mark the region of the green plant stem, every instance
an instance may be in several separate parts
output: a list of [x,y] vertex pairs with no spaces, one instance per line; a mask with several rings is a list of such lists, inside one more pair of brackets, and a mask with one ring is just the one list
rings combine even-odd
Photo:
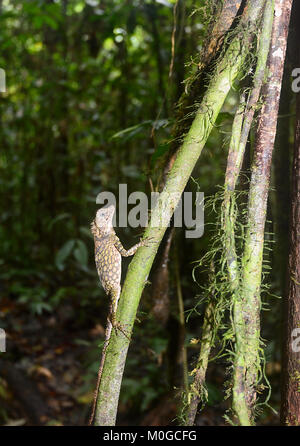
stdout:
[[[223,210],[224,246],[227,261],[228,277],[233,305],[233,322],[235,337],[235,350],[233,374],[233,409],[241,425],[251,425],[251,411],[247,399],[244,383],[246,378],[245,375],[244,362],[249,346],[247,341],[245,323],[243,312],[244,303],[242,299],[240,284],[240,269],[236,252],[235,241],[236,212],[235,195],[235,190],[236,184],[240,171],[249,133],[253,119],[255,109],[260,93],[265,74],[271,38],[274,8],[274,1],[267,2],[264,13],[261,33],[259,37],[259,42],[256,68],[253,80],[253,87],[248,99],[246,108],[243,114],[243,102],[242,100],[234,121],[231,140],[229,149],[227,169],[225,179]],[[253,346],[257,355],[258,355],[258,346]],[[255,362],[259,361],[259,355]]]
[[232,129],[232,133],[229,148],[227,167],[225,178],[224,199],[222,209],[222,225],[224,233],[224,246],[228,275],[228,279],[233,308],[233,322],[235,337],[235,350],[241,354],[235,354],[233,378],[233,410],[237,415],[241,425],[250,425],[250,419],[243,389],[243,375],[239,372],[241,371],[240,358],[243,358],[242,352],[246,346],[243,336],[243,328],[242,305],[239,297],[240,275],[239,266],[235,243],[236,210],[235,195],[235,187],[238,176],[240,172],[241,162],[244,153],[245,145],[241,143],[241,137],[243,118],[244,104],[242,99],[240,105],[236,113]]
[[[256,394],[257,386],[262,376],[261,368],[260,325],[260,316],[261,304],[260,291],[262,276],[262,270],[264,239],[264,232],[271,165],[272,154],[276,130],[277,118],[286,44],[287,28],[286,23],[281,21],[289,17],[289,13],[285,14],[283,12],[292,6],[290,0],[286,6],[279,0],[273,2],[267,2],[266,8],[275,7],[276,12],[272,32],[271,50],[269,54],[268,66],[269,70],[267,82],[263,85],[263,97],[264,101],[260,111],[256,136],[254,157],[251,170],[251,178],[248,202],[248,223],[246,232],[244,250],[242,260],[241,283],[241,291],[242,311],[244,323],[244,330],[243,337],[247,347],[241,352],[236,351],[239,356],[240,372],[243,376],[243,389],[249,414],[253,423],[253,410],[256,403]],[[270,19],[274,15],[269,13],[268,29],[271,29]]]
[[[202,402],[204,404],[207,400],[207,391],[205,385],[205,380],[210,354],[214,341],[214,327],[215,323],[214,318],[215,309],[213,291],[207,303],[204,314],[204,318],[202,330],[200,351],[196,367],[191,373],[194,377],[193,382],[190,387],[190,391],[188,395],[188,406],[185,420],[185,424],[193,427],[199,404]],[[215,270],[213,260],[210,267],[210,280],[213,280],[215,275]]]

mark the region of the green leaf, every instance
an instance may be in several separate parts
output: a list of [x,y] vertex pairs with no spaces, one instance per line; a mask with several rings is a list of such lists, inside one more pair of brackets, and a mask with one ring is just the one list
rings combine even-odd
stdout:
[[60,214],[50,221],[48,225],[48,229],[50,230],[54,224],[58,223],[57,222],[69,217],[70,217],[70,214],[68,213],[63,213],[61,214]]
[[162,119],[158,120],[147,120],[135,125],[122,130],[112,135],[111,139],[115,139],[117,138],[127,140],[133,137],[144,129],[144,127],[149,126],[153,127],[156,131],[157,130],[162,127],[164,128],[168,126],[170,124],[170,120],[166,119]]
[[76,248],[74,251],[74,256],[78,263],[83,266],[87,266],[88,258],[88,253],[87,248],[84,242],[80,240],[77,240],[76,243]]
[[58,269],[61,271],[64,269],[64,263],[67,258],[70,254],[75,244],[75,240],[68,240],[56,254],[55,263]]
[[142,130],[145,126],[153,124],[151,120],[146,120],[148,121],[143,121],[143,122],[133,126],[129,127],[118,132],[113,135],[112,135],[111,139],[114,139],[119,138],[119,139],[123,138],[127,140],[132,137],[134,136]]
[[39,302],[32,305],[32,311],[35,313],[39,315],[43,313],[44,310],[50,312],[52,309],[52,307],[48,304],[44,302]]
[[167,127],[169,125],[171,121],[168,119],[157,119],[159,120],[152,121],[152,126],[153,126],[155,130],[157,130],[162,127],[163,128]]

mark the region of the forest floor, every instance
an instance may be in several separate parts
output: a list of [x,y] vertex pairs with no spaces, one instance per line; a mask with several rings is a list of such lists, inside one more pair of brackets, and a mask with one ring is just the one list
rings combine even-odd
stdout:
[[[1,299],[1,326],[5,327],[7,339],[6,352],[0,356],[0,425],[64,425],[68,426],[87,425],[93,396],[92,390],[95,384],[98,360],[95,356],[98,351],[97,346],[104,335],[104,327],[96,322],[92,328],[87,329],[88,321],[77,321],[72,305],[62,305],[54,312],[34,316],[25,311],[25,307],[8,299]],[[130,403],[120,404],[118,425],[142,425],[146,426],[171,425],[176,417],[176,404],[171,395],[167,394],[150,405],[142,414],[137,416]],[[198,426],[218,426],[227,425],[223,417],[228,403],[214,401],[213,404],[207,405],[197,417],[196,422]],[[213,381],[217,384],[225,377],[221,364],[215,363],[208,373],[208,381]],[[268,410],[260,424],[269,425],[279,424],[279,416]]]

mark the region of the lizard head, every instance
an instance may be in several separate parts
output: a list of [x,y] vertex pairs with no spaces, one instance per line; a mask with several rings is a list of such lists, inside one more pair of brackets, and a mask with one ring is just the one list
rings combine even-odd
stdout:
[[97,211],[96,216],[96,224],[99,229],[104,232],[110,232],[113,228],[113,218],[115,210],[115,206],[113,205],[109,205],[101,208]]

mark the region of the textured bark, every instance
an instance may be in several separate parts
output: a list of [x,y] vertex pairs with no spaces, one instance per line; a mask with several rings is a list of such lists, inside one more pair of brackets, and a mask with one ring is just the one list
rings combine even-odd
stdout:
[[264,232],[272,155],[276,131],[277,119],[286,46],[292,0],[275,0],[275,14],[272,35],[272,40],[268,63],[269,71],[268,79],[263,89],[264,102],[259,115],[254,157],[251,172],[251,179],[248,203],[248,227],[246,232],[245,247],[242,262],[242,297],[244,328],[244,338],[247,342],[247,348],[244,352],[242,361],[240,365],[244,378],[243,382],[246,402],[250,412],[256,403],[256,388],[260,365],[260,311],[261,307],[260,294],[264,239]]
[[[165,187],[160,196],[152,213],[150,224],[145,233],[146,237],[151,237],[156,243],[140,248],[129,266],[122,292],[117,313],[117,320],[131,332],[134,322],[139,301],[160,242],[165,232],[171,217],[204,146],[234,80],[243,70],[243,66],[249,50],[255,29],[256,22],[261,13],[264,2],[260,0],[251,0],[247,13],[242,19],[243,30],[235,36],[224,55],[219,61],[190,129],[186,136],[167,179]],[[114,425],[116,418],[119,394],[129,343],[128,339],[113,332],[111,337],[104,366],[98,397],[95,420],[95,425]],[[155,222],[161,222],[157,227]]]
[[[290,240],[288,274],[288,292],[284,304],[284,339],[283,346],[284,350],[283,355],[282,391],[281,422],[286,425],[300,425],[300,342],[295,342],[296,338],[300,336],[300,93],[297,93],[296,112],[296,121],[292,175],[292,196],[290,222]],[[300,20],[297,15],[298,30],[297,28],[297,39],[299,45],[300,32],[299,28]],[[299,5],[292,11],[298,14],[300,13]],[[298,48],[299,59],[298,60],[300,64],[300,53]]]
[[166,158],[163,175],[163,182],[167,174],[172,167],[179,147],[181,139],[191,124],[193,119],[191,116],[191,110],[196,101],[200,102],[202,98],[204,81],[205,77],[210,70],[210,66],[216,59],[219,51],[224,41],[226,34],[233,25],[242,4],[242,0],[224,0],[222,7],[218,1],[211,9],[215,9],[216,18],[212,23],[211,28],[200,52],[199,59],[199,63],[197,73],[185,87],[185,91],[182,94],[178,102],[177,110],[175,115],[176,121],[175,125],[172,131],[173,142]]
[[259,42],[256,68],[253,80],[253,87],[249,95],[246,107],[243,114],[243,100],[242,100],[234,121],[232,134],[228,157],[228,161],[225,179],[225,184],[223,208],[224,246],[227,263],[228,274],[228,278],[233,305],[233,321],[235,337],[235,350],[233,376],[233,410],[241,425],[251,425],[251,408],[247,400],[247,389],[245,385],[245,359],[249,347],[246,332],[246,324],[243,313],[244,301],[243,301],[240,272],[240,267],[236,253],[235,240],[236,213],[235,206],[235,197],[234,193],[237,180],[240,173],[243,158],[250,130],[266,71],[266,65],[270,47],[274,10],[274,1],[269,1],[265,7],[261,32],[259,36]]
[[[241,98],[240,106],[237,110],[233,124],[225,177],[224,192],[224,198],[222,212],[222,223],[224,234],[224,248],[227,266],[229,287],[233,304],[233,315],[235,338],[235,354],[233,374],[233,409],[241,425],[245,425],[250,424],[248,408],[245,399],[243,380],[243,374],[241,373],[240,358],[243,358],[243,349],[245,344],[241,330],[243,327],[242,306],[239,294],[240,282],[240,269],[236,249],[235,236],[236,218],[235,189],[237,180],[240,173],[241,165],[248,135],[247,135],[243,145],[241,141],[243,118],[243,98]],[[251,122],[245,121],[247,125],[251,126]]]
[[238,11],[240,8],[243,0],[225,0],[218,14],[216,19],[213,24],[209,33],[209,36],[203,46],[200,59],[199,66],[199,70],[202,71],[210,62],[216,55],[222,44],[225,36],[228,31],[231,27]]

